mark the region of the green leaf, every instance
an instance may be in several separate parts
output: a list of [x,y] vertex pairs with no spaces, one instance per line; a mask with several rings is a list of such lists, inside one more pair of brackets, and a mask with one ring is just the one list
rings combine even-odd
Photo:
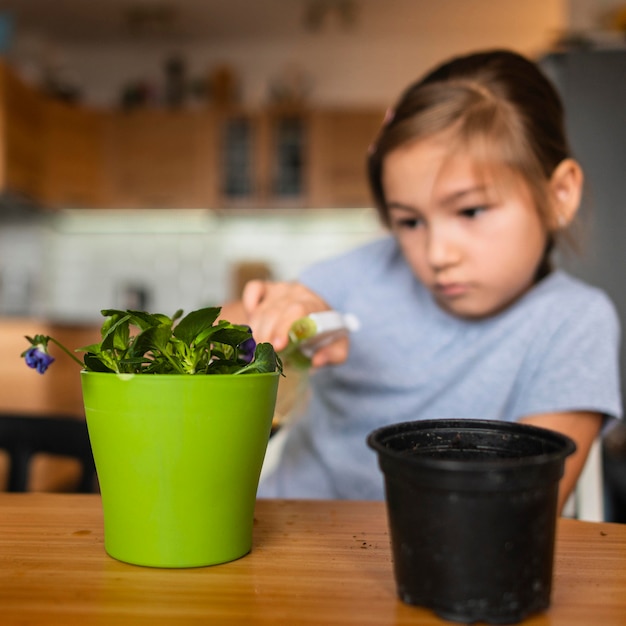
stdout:
[[225,344],[235,348],[251,337],[249,330],[246,328],[233,326],[229,328],[217,329],[216,332],[211,335],[211,340],[212,342]]
[[107,366],[97,355],[89,353],[84,355],[84,362],[87,370],[95,372],[114,373],[115,371]]
[[175,327],[173,332],[174,336],[189,345],[193,343],[201,333],[211,327],[219,315],[221,307],[210,307],[197,310],[190,313],[181,319]]
[[160,326],[149,327],[138,335],[133,343],[129,352],[131,356],[140,356],[152,351],[166,352],[168,343],[172,333],[169,326],[160,325]]
[[100,348],[101,344],[97,343],[98,344],[93,344],[79,348],[76,349],[76,352],[99,353],[100,352]]
[[103,336],[101,344],[101,350],[110,350],[119,349],[123,350],[127,347],[129,338],[129,323],[130,315],[126,314],[121,316],[115,315],[110,318],[114,322],[109,325]]
[[162,325],[167,325],[171,326],[172,322],[169,317],[163,314],[151,314],[140,311],[127,311],[131,316],[130,323],[143,331],[155,326]]
[[160,323],[164,320],[171,321],[167,316],[160,314],[152,314],[141,311],[130,310],[124,311],[113,309],[106,309],[101,311],[102,315],[112,318],[114,325],[120,318],[128,318],[131,324],[143,330]]
[[233,327],[231,323],[221,320],[220,321],[208,328],[198,334],[193,342],[193,345],[198,346],[204,345],[206,346],[210,345],[213,341],[213,335],[220,330]]
[[[216,360],[227,361],[231,360],[229,356],[226,351],[227,345],[218,344],[212,347],[211,353],[211,357]],[[234,350],[231,349],[231,355],[234,354]]]
[[238,374],[253,373],[263,373],[274,372],[278,367],[282,373],[282,366],[279,366],[279,360],[273,347],[270,343],[261,343],[256,345],[254,360],[250,363],[244,366],[234,373]]
[[240,364],[236,363],[232,361],[228,361],[216,360],[210,364],[205,373],[209,375],[226,374],[236,374],[241,367]]

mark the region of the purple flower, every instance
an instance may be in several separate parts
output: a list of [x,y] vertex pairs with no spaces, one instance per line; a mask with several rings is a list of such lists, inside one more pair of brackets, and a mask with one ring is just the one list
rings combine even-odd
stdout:
[[256,346],[256,342],[252,336],[252,332],[249,327],[250,337],[242,342],[238,347],[238,359],[246,363],[249,363],[253,360],[255,352]]
[[27,365],[32,368],[36,369],[41,374],[43,374],[55,359],[42,348],[42,346],[33,346],[24,353],[24,358]]

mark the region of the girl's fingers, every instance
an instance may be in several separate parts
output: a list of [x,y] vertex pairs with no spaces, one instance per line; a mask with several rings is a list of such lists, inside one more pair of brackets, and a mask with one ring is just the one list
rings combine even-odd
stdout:
[[250,282],[245,286],[242,297],[243,305],[246,311],[253,334],[257,342],[270,342],[276,350],[282,350],[288,344],[288,332],[293,322],[298,319],[316,311],[327,310],[329,306],[316,294],[297,282],[275,282],[254,280]]
[[242,301],[245,311],[249,314],[253,313],[259,304],[263,299],[266,291],[266,282],[262,280],[253,280],[246,283],[246,284],[243,290],[242,297]]
[[343,363],[347,359],[349,351],[349,337],[342,337],[332,343],[325,346],[317,351],[313,356],[311,361],[312,367],[321,367],[327,365],[333,364],[335,365]]

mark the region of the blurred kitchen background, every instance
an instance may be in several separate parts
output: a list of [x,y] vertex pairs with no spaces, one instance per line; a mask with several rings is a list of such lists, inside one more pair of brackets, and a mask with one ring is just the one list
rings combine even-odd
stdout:
[[[626,8],[625,0],[253,0],[0,0],[0,412],[82,415],[82,402],[74,364],[67,362],[37,381],[17,363],[27,333],[48,332],[77,347],[96,340],[102,307],[147,308],[167,313],[221,303],[238,296],[246,279],[257,276],[291,280],[308,264],[381,235],[364,176],[364,157],[388,108],[406,85],[443,58],[479,49],[508,47],[541,61],[565,98],[574,150],[587,170],[583,256],[562,259],[574,272],[607,289],[617,304],[626,329],[626,291],[622,286],[626,145]],[[626,457],[626,436],[620,445]]]
[[553,51],[622,49],[624,45],[624,2],[604,0],[384,0],[112,0],[96,3],[82,1],[6,0],[0,3],[1,102],[0,315],[31,316],[70,322],[98,321],[100,308],[140,304],[166,312],[222,302],[237,295],[243,280],[256,274],[291,280],[303,266],[380,234],[363,174],[364,154],[389,106],[403,87],[441,58],[479,48],[508,46],[537,59]]

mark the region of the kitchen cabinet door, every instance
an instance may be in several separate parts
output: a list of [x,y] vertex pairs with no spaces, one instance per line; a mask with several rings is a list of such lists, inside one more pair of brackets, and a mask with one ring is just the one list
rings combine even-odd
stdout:
[[376,110],[344,108],[346,109],[323,109],[315,111],[312,116],[310,130],[310,159],[309,168],[310,202],[314,207],[364,207],[372,204],[366,176],[366,159],[367,149],[378,133],[384,116],[384,111]]
[[105,173],[107,178],[109,203],[112,207],[150,208],[207,208],[215,205],[217,179],[215,163],[215,121],[209,111],[138,110],[127,112],[117,112],[110,115],[106,132],[105,157]]
[[45,205],[55,207],[102,207],[106,205],[103,165],[103,135],[105,120],[105,113],[49,99],[45,103],[43,110],[44,129],[42,139],[43,165],[43,176],[41,196]]
[[276,108],[255,112],[233,110],[221,113],[218,118],[219,192],[220,202],[226,207],[272,208],[305,206],[308,202],[308,115],[298,108]]
[[19,79],[4,64],[0,63],[0,190],[14,193],[34,200],[40,196],[42,176],[42,154],[41,147],[42,125],[42,96]]

